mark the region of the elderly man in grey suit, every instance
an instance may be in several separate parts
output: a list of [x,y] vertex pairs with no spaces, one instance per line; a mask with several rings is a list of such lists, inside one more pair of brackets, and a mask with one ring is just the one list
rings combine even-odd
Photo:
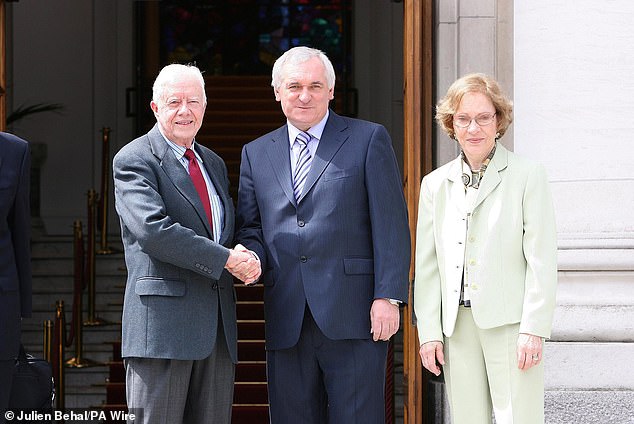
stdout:
[[249,284],[259,278],[260,267],[258,258],[240,246],[232,249],[234,226],[234,209],[229,193],[226,166],[220,157],[194,140],[204,117],[206,102],[203,77],[197,67],[173,64],[164,67],[155,80],[151,107],[158,122],[148,133],[124,146],[115,156],[113,167],[116,209],[119,215],[128,273],[122,320],[122,355],[125,361],[128,409],[136,413],[136,423],[230,423],[235,365],[237,358],[235,294],[231,273]]
[[31,316],[32,300],[31,294],[30,235],[31,222],[30,217],[29,191],[30,155],[27,142],[13,135],[0,132],[0,424],[5,422],[4,412],[8,406],[14,371],[20,343],[21,318]]

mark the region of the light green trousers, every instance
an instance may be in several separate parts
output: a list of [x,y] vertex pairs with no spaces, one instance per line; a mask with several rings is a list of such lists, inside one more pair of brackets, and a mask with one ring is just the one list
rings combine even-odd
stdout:
[[497,424],[544,424],[544,401],[543,360],[537,365],[525,371],[519,369],[516,352],[519,332],[519,323],[490,329],[480,329],[476,326],[470,309],[460,306],[455,331],[451,337],[446,337],[444,341],[444,351],[446,364],[443,368],[453,424],[491,424],[493,412]]

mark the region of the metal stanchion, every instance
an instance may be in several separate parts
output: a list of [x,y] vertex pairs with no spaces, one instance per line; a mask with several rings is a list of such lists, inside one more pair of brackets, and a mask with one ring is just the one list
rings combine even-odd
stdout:
[[109,324],[109,322],[96,316],[95,308],[96,288],[96,271],[95,232],[95,220],[96,198],[95,189],[88,190],[88,206],[87,243],[86,268],[88,284],[88,319],[82,323],[86,326],[97,326]]
[[72,335],[69,341],[75,340],[75,356],[65,362],[67,367],[77,368],[81,368],[100,365],[100,363],[83,357],[83,347],[82,302],[84,283],[84,255],[82,225],[81,221],[75,221],[74,226],[74,289],[72,329]]
[[50,363],[52,362],[53,324],[54,323],[50,320],[45,320],[43,324],[43,356],[46,361]]
[[109,139],[110,133],[110,127],[102,127],[102,161],[101,184],[101,191],[99,199],[100,215],[100,247],[96,252],[100,255],[111,254],[115,251],[108,246],[107,238],[108,236],[108,207],[109,191],[110,169]]
[[385,424],[394,424],[394,353],[394,339],[392,336],[388,343],[388,352],[386,364],[385,391]]
[[63,300],[56,301],[56,309],[55,328],[53,352],[53,371],[56,390],[56,400],[55,404],[57,410],[65,410],[65,377],[64,354],[66,339],[65,330],[64,304]]

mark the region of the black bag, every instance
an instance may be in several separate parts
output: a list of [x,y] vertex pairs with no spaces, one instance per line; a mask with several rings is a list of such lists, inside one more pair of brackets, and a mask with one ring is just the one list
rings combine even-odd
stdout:
[[14,410],[29,410],[48,411],[52,410],[55,396],[55,392],[51,366],[46,360],[34,358],[32,355],[26,353],[21,343],[19,354],[16,362],[9,405],[9,409]]

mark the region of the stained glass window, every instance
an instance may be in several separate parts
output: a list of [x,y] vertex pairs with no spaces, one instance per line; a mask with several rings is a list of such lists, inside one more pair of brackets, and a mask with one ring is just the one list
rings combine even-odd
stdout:
[[303,45],[317,48],[325,52],[332,61],[338,76],[345,75],[350,66],[350,48],[349,44],[351,0],[161,0],[160,5],[160,28],[161,60],[162,64],[194,62],[209,75],[256,75],[269,74],[273,63],[283,52],[292,47]]

